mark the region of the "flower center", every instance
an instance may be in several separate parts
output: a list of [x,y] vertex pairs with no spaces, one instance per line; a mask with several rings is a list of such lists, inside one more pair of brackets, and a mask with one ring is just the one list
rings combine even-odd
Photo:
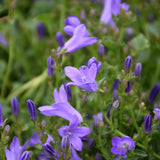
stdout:
[[121,144],[120,148],[122,152],[126,152],[128,150],[129,146],[127,143],[122,143],[124,144]]

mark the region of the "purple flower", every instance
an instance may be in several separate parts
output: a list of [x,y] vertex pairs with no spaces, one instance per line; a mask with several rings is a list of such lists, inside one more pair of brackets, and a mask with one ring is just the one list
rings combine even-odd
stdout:
[[7,40],[3,37],[1,33],[0,34],[0,42],[3,46],[7,47],[5,46],[8,46],[8,44]]
[[151,130],[152,120],[152,116],[149,114],[147,114],[144,118],[144,125],[145,133],[149,134]]
[[88,66],[89,68],[93,65],[91,64],[95,64],[97,67],[97,74],[100,70],[102,65],[101,62],[98,62],[95,57],[91,57],[88,62]]
[[45,25],[41,22],[38,22],[37,27],[37,34],[39,38],[39,39],[43,39],[45,35],[46,29]]
[[74,30],[73,35],[64,45],[64,48],[62,48],[67,50],[64,52],[68,53],[72,53],[75,52],[75,51],[80,49],[89,45],[91,45],[97,42],[97,38],[95,37],[88,37],[89,35],[89,33],[86,28],[84,24],[82,24],[78,25]]
[[156,113],[158,121],[160,122],[160,109],[156,108],[154,108],[154,112]]
[[103,11],[101,15],[100,21],[105,23],[106,24],[111,25],[109,26],[115,27],[115,24],[112,18],[112,14],[115,16],[120,13],[120,9],[121,7],[125,7],[126,12],[129,8],[129,5],[125,4],[126,3],[121,4],[121,0],[104,0],[104,7]]
[[152,103],[155,99],[159,93],[160,89],[160,83],[156,83],[152,89],[149,95],[148,100],[149,103]]
[[3,119],[2,110],[1,103],[0,105],[0,125],[2,128],[4,124],[3,123]]
[[129,80],[127,83],[127,87],[125,91],[125,93],[129,93],[131,88],[131,82]]
[[54,158],[56,157],[57,153],[52,147],[49,143],[46,143],[42,145],[45,152],[47,153]]
[[77,16],[73,15],[71,15],[66,19],[65,20],[66,27],[65,25],[64,29],[65,33],[70,36],[72,36],[74,32],[74,30],[77,26],[81,24]]
[[19,115],[19,103],[17,98],[16,97],[12,97],[11,101],[11,105],[12,107],[13,113],[15,116]]
[[97,151],[95,158],[95,160],[101,160],[102,158],[100,153],[98,152]]
[[19,139],[15,136],[12,141],[10,145],[10,149],[11,150],[5,149],[5,155],[6,153],[7,160],[22,160],[23,157],[25,159],[23,160],[28,160],[29,151],[25,151],[22,155],[23,150],[25,149],[28,144],[29,146],[30,141],[29,140],[22,146],[20,146],[20,144]]
[[54,94],[55,104],[53,104],[49,106],[43,106],[38,108],[39,111],[40,109],[41,114],[43,114],[47,116],[58,116],[63,118],[69,121],[71,121],[74,114],[75,115],[78,117],[79,121],[79,124],[82,120],[82,117],[78,111],[71,106],[68,102],[67,96],[66,92],[64,88],[64,85],[61,85],[59,93],[58,93],[57,89],[54,90]]
[[51,67],[56,64],[55,63],[55,62],[52,58],[52,56],[49,56],[47,62],[48,73],[49,77],[53,76],[51,75],[54,74],[54,68]]
[[58,43],[59,46],[62,47],[63,47],[64,43],[64,38],[61,32],[57,32],[56,35],[56,39]]
[[58,130],[59,134],[62,138],[61,148],[63,148],[64,145],[66,149],[67,146],[71,147],[72,145],[73,147],[73,148],[79,151],[82,151],[82,148],[83,144],[81,138],[82,137],[83,137],[89,134],[92,131],[89,128],[85,127],[78,127],[79,121],[78,117],[75,114],[70,122],[69,126],[65,126],[63,127]]
[[140,77],[142,68],[142,64],[141,63],[137,63],[135,67],[135,75]]
[[98,46],[98,54],[101,58],[102,54],[103,56],[105,51],[105,46],[103,44],[99,43]]
[[114,90],[118,90],[118,87],[120,83],[120,80],[118,79],[116,79],[113,84],[112,89]]
[[131,67],[132,63],[132,58],[133,57],[129,56],[125,59],[125,69],[127,72],[130,67]]
[[135,146],[135,142],[129,137],[121,137],[123,138],[118,137],[114,137],[112,138],[112,142],[113,148],[112,146],[111,151],[113,154],[120,155],[125,155],[128,151],[133,149]]
[[22,154],[21,159],[22,160],[29,160],[30,156],[30,151],[26,151]]
[[99,63],[95,62],[92,62],[94,63],[88,63],[88,66],[81,66],[78,71],[78,69],[70,66],[68,66],[64,68],[66,76],[72,80],[74,82],[70,82],[66,85],[72,85],[77,86],[85,90],[90,92],[94,92],[96,91],[98,86],[95,80],[98,70],[102,66],[96,65],[101,63],[97,62]]
[[30,116],[30,118],[34,121],[35,121],[37,117],[36,108],[36,107],[33,101],[29,99],[27,101],[27,106]]
[[95,129],[96,129],[98,124],[102,122],[103,122],[103,114],[104,113],[100,112],[96,115],[93,115],[94,123]]
[[71,100],[72,99],[72,95],[71,88],[69,85],[68,86],[66,82],[64,85],[64,88],[66,92],[68,100]]
[[74,148],[73,147],[69,147],[71,148],[71,156],[70,160],[82,160],[78,155]]

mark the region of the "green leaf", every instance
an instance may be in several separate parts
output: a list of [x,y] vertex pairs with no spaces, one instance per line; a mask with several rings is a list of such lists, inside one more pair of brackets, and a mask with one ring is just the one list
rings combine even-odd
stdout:
[[134,155],[138,157],[147,157],[148,156],[145,151],[140,150],[136,150],[136,152],[134,152]]

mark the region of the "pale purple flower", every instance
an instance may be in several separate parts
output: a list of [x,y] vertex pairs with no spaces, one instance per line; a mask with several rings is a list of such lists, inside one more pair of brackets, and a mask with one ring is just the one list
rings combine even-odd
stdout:
[[75,28],[79,25],[81,24],[80,21],[77,16],[74,15],[70,15],[66,20],[65,18],[65,22],[66,26],[64,28],[65,33],[70,36],[72,36]]
[[121,137],[123,138],[118,137],[114,137],[112,138],[112,142],[113,148],[112,146],[111,151],[113,154],[120,155],[125,155],[128,151],[133,149],[135,146],[135,142],[129,137]]
[[0,32],[0,42],[3,46],[7,47],[5,46],[8,46],[8,41],[4,38],[2,34]]
[[0,125],[2,128],[4,124],[3,121],[3,117],[1,103],[0,106]]
[[52,58],[52,56],[49,56],[47,60],[47,64],[48,72],[49,77],[53,76],[51,75],[54,74],[54,70],[53,66],[55,65],[55,62]]
[[62,150],[64,145],[66,149],[67,146],[72,147],[73,145],[73,148],[79,151],[82,151],[82,148],[83,144],[81,138],[89,134],[92,131],[89,128],[85,127],[78,127],[79,121],[78,117],[75,114],[70,122],[69,126],[65,126],[61,128],[58,130],[59,134],[62,138],[61,146]]
[[29,160],[27,159],[29,156],[29,151],[25,151],[22,155],[23,150],[25,149],[28,144],[29,146],[30,140],[29,140],[22,146],[20,146],[20,144],[19,139],[15,136],[12,141],[10,145],[10,150],[6,149],[5,148],[5,152],[7,159],[8,160],[22,160],[23,157],[24,159],[25,160]]
[[160,109],[156,108],[154,108],[154,112],[156,113],[158,121],[160,122]]
[[121,7],[125,7],[126,12],[129,8],[129,5],[125,4],[127,3],[122,3],[121,5],[121,0],[104,0],[104,7],[103,11],[101,15],[100,21],[105,23],[106,24],[111,25],[109,26],[115,27],[115,24],[112,18],[112,14],[115,16],[120,13],[120,9]]
[[98,124],[102,122],[103,122],[103,114],[104,113],[100,112],[95,115],[93,115],[94,122],[94,126],[96,130]]
[[40,109],[41,114],[43,114],[47,116],[58,116],[63,118],[69,121],[71,121],[74,114],[75,115],[78,117],[79,121],[79,124],[82,120],[82,117],[78,111],[71,106],[68,102],[67,96],[66,92],[64,88],[64,85],[61,85],[59,93],[58,93],[57,89],[54,90],[54,94],[55,104],[53,104],[49,106],[43,106],[38,108],[39,111]]
[[93,65],[91,64],[95,64],[97,67],[97,74],[100,70],[102,65],[101,62],[98,62],[95,57],[91,57],[88,61],[88,66],[89,68]]
[[86,28],[84,24],[81,24],[77,26],[74,30],[73,35],[64,45],[63,49],[66,49],[65,53],[71,53],[75,52],[75,51],[80,49],[89,45],[91,45],[97,42],[97,38],[95,37],[88,37],[89,35],[89,33]]
[[102,66],[96,65],[100,63],[96,62],[93,62],[92,64],[88,63],[88,66],[81,66],[78,71],[78,69],[74,67],[68,66],[64,68],[66,76],[72,80],[74,82],[69,82],[68,85],[72,85],[77,86],[87,91],[91,92],[95,92],[97,90],[98,86],[95,80],[98,70]]
[[74,148],[73,147],[69,147],[71,148],[71,156],[70,160],[82,160],[78,155]]

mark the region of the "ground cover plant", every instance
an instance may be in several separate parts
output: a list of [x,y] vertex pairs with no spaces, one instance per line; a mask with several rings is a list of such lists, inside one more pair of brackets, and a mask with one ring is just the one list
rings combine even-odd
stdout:
[[25,1],[17,0],[1,0],[0,5],[0,120],[0,160],[79,160],[83,159],[90,160],[155,160],[160,159],[160,57],[160,0],[136,0],[132,1],[128,0],[52,0],[29,0]]

